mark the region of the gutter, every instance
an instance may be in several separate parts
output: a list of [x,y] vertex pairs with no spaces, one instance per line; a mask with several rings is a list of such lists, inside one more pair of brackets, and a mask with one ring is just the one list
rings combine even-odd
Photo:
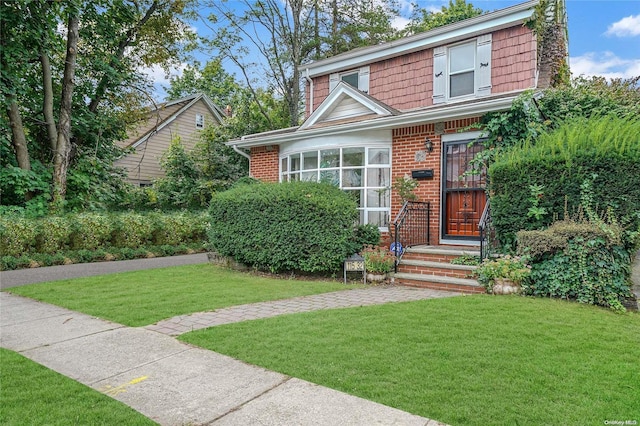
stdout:
[[249,162],[251,162],[251,158],[250,155],[243,151],[238,148],[237,144],[233,144],[232,146],[231,144],[232,149],[237,153],[241,155],[249,160]]

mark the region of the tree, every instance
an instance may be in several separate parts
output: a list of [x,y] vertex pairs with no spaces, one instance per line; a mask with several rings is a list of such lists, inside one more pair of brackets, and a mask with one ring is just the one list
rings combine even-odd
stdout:
[[410,22],[403,31],[403,35],[408,36],[460,21],[480,15],[484,12],[479,8],[474,7],[471,3],[468,3],[464,0],[449,0],[448,6],[442,6],[440,12],[435,12],[425,9],[414,9]]
[[11,138],[1,138],[3,152],[13,152],[13,156],[4,157],[0,160],[3,167],[16,167],[28,172],[34,161],[45,165],[45,169],[53,170],[50,190],[53,195],[52,209],[60,208],[66,200],[68,176],[90,155],[93,162],[104,162],[106,175],[90,176],[98,186],[113,173],[107,168],[117,154],[112,142],[124,137],[126,126],[136,120],[136,112],[148,98],[150,84],[138,67],[157,64],[166,67],[179,62],[193,37],[183,20],[189,13],[190,0],[178,2],[167,0],[135,0],[114,2],[103,0],[72,0],[52,1],[19,0],[4,3],[0,30],[2,35],[0,92],[7,118],[0,122]]
[[[287,108],[290,126],[298,126],[301,115],[302,98],[300,66],[305,62],[336,54],[357,47],[379,43],[395,35],[390,23],[395,11],[387,1],[367,0],[240,0],[235,2],[233,10],[223,2],[214,1],[209,5],[216,12],[208,17],[217,36],[207,42],[209,47],[223,57],[229,59],[239,68],[252,95],[265,120],[270,121],[269,115],[260,99],[258,87],[282,97]],[[270,128],[275,129],[275,123],[270,123]]]

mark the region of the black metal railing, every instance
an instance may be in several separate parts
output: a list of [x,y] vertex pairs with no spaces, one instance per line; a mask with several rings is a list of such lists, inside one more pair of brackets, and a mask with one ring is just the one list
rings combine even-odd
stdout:
[[430,232],[429,228],[430,218],[430,202],[406,201],[393,223],[393,241],[392,250],[396,256],[395,269],[397,273],[397,267],[406,248],[418,245],[428,245],[430,240]]
[[495,235],[492,223],[490,204],[489,199],[487,201],[480,219],[478,225],[480,236],[480,256],[481,260],[489,257],[495,242]]

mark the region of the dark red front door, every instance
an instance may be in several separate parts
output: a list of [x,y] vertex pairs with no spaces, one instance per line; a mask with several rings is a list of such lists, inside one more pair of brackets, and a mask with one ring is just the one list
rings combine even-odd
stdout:
[[471,170],[470,162],[483,147],[479,144],[469,145],[470,141],[445,143],[444,147],[443,194],[442,210],[443,218],[443,238],[460,239],[467,239],[471,240],[479,238],[478,223],[486,204],[485,185],[485,173],[464,175]]

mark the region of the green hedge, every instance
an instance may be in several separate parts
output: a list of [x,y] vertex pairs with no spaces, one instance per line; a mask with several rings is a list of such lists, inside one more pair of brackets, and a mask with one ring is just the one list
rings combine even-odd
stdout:
[[[538,141],[497,153],[494,163],[488,169],[493,224],[501,244],[513,247],[518,230],[531,230],[547,226],[555,220],[564,218],[565,213],[574,214],[578,212],[585,182],[589,184],[594,210],[603,213],[610,208],[621,224],[632,233],[640,228],[640,120],[622,119],[614,117],[583,119],[567,123],[553,133],[541,135]],[[538,219],[528,214],[531,203],[529,185],[542,185],[542,193],[538,207],[546,209],[546,215]]]
[[618,311],[624,311],[623,301],[631,296],[630,281],[631,267],[631,254],[622,245],[623,230],[617,224],[608,224],[603,221],[586,221],[578,222],[568,220],[556,222],[544,230],[518,232],[518,253],[531,256],[532,270],[530,280],[523,284],[523,293],[534,296],[562,298],[611,308]]
[[9,216],[0,218],[0,256],[21,257],[36,254],[44,254],[51,255],[70,250],[80,251],[85,250],[91,251],[109,249],[113,247],[125,249],[140,249],[150,245],[155,246],[203,243],[206,239],[207,214],[203,212],[181,212],[168,214],[127,212],[116,214],[86,213],[33,219]]
[[[372,227],[357,228],[358,214],[355,201],[343,191],[331,185],[308,182],[268,183],[253,185],[243,185],[214,196],[210,206],[211,220],[209,235],[210,246],[221,255],[232,257],[238,262],[263,270],[274,272],[295,271],[310,273],[338,271],[347,256],[361,249],[363,242],[374,239]],[[375,237],[379,241],[379,233]]]

